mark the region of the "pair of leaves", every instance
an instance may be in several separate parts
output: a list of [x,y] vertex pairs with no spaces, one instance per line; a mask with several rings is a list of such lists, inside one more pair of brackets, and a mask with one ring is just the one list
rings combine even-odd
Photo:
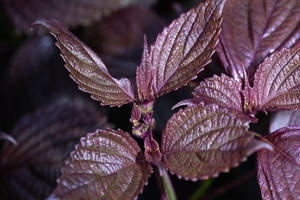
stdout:
[[29,2],[25,0],[4,0],[4,5],[6,10],[8,14],[12,20],[16,28],[22,31],[27,31],[30,26],[35,20],[40,18],[57,19],[61,20],[61,22],[67,26],[71,26],[84,25],[88,24],[93,21],[98,20],[116,10],[127,6],[138,1],[136,0],[129,0],[125,1],[119,0],[95,0],[89,1],[79,0],[75,1],[69,0],[65,1],[53,0],[43,0],[31,1]]
[[[164,30],[158,37],[155,43],[149,50],[146,43],[144,48],[144,52],[141,65],[138,67],[136,77],[138,93],[138,100],[143,101],[156,99],[159,96],[181,87],[186,84],[197,75],[210,60],[211,56],[215,50],[220,30],[221,12],[223,7],[224,1],[220,0],[208,0],[201,4],[197,7],[182,15]],[[57,40],[57,45],[60,49],[63,57],[66,63],[66,67],[70,72],[72,77],[83,91],[90,93],[92,97],[105,105],[120,106],[126,103],[137,101],[136,96],[131,83],[125,78],[118,80],[112,77],[104,64],[96,54],[77,38],[56,21],[39,20],[34,23],[46,27]]]
[[227,0],[224,8],[223,15],[224,19],[222,25],[222,31],[220,35],[220,42],[218,46],[217,51],[224,66],[232,75],[237,80],[243,77],[243,66],[245,67],[250,78],[251,79],[260,63],[270,54],[283,48],[289,48],[293,46],[299,46],[300,30],[300,24],[299,20],[300,16],[300,2],[297,0],[270,0],[266,1],[256,0],[245,0],[241,1],[237,0]]
[[2,184],[0,190],[1,198],[8,199],[44,199],[52,192],[56,185],[56,179],[61,175],[60,170],[63,165],[63,161],[68,157],[70,152],[74,149],[75,144],[78,143],[80,137],[84,136],[88,132],[95,130],[97,128],[103,128],[107,126],[105,117],[97,113],[94,107],[90,107],[86,102],[78,100],[71,103],[65,101],[59,102],[51,106],[39,110],[34,113],[24,116],[15,126],[11,134],[17,142],[17,146],[7,141],[1,150],[0,165],[0,180]]
[[276,52],[266,59],[259,67],[255,75],[253,89],[248,85],[243,89],[241,83],[225,75],[221,75],[221,77],[215,76],[200,83],[200,85],[193,91],[194,98],[190,100],[186,100],[177,104],[177,106],[188,104],[188,105],[203,102],[207,104],[215,104],[242,112],[246,112],[248,111],[255,112],[259,110],[266,110],[270,111],[274,110],[291,109],[300,109],[300,49],[298,48],[293,48],[291,49],[284,49],[278,52]]
[[258,181],[260,185],[261,190],[263,199],[277,199],[300,200],[300,142],[299,114],[299,110],[290,112],[278,113],[273,120],[271,124],[272,129],[275,129],[275,126],[278,126],[278,122],[283,127],[275,131],[266,137],[271,142],[278,148],[286,154],[290,159],[280,153],[276,151],[271,152],[263,150],[258,152]]

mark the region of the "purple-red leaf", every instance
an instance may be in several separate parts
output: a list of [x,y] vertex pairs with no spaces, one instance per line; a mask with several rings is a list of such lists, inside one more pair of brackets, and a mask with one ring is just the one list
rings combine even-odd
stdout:
[[289,128],[283,128],[267,136],[267,139],[270,141],[295,161],[298,165],[292,162],[286,157],[280,153],[276,151],[269,151],[263,150],[258,152],[258,180],[261,190],[263,200],[279,200],[283,199],[288,200],[300,200],[300,141],[300,127],[291,127]]
[[137,81],[139,99],[142,101],[146,100],[150,100],[181,87],[186,84],[196,76],[210,60],[211,56],[214,52],[218,41],[218,37],[220,30],[221,14],[224,3],[224,0],[208,0],[198,6],[198,7],[192,9],[188,12],[183,14],[166,28],[159,35],[154,45],[153,44],[149,50],[146,44],[145,46],[141,64],[138,68],[136,77]]
[[183,177],[187,179],[205,179],[212,176],[216,176],[221,172],[226,172],[232,167],[236,166],[248,156],[254,152],[262,148],[269,148],[269,145],[254,139],[254,134],[248,131],[248,121],[240,116],[235,115],[227,109],[219,107],[215,105],[209,105],[205,106],[201,105],[195,106],[190,106],[176,113],[168,122],[162,137],[162,145],[163,163],[171,172],[176,173],[179,177]]
[[90,107],[83,101],[77,101],[73,103],[61,102],[40,110],[32,114],[27,115],[18,122],[13,130],[11,135],[17,142],[17,146],[7,141],[1,150],[0,165],[0,179],[1,183],[0,192],[0,196],[5,199],[45,199],[54,189],[56,184],[56,180],[60,175],[60,170],[63,165],[63,161],[67,158],[81,137],[94,130],[105,126],[106,118],[100,115],[94,107]]
[[97,130],[96,132],[89,134],[85,137],[81,138],[81,142],[76,146],[76,150],[71,153],[71,158],[67,160],[62,170],[62,175],[58,180],[58,186],[49,199],[58,199],[104,199],[108,200],[115,199],[131,199],[136,198],[143,188],[152,170],[150,164],[146,162],[144,156],[136,142],[132,139],[130,135],[120,130],[116,131],[109,129],[107,130]]
[[132,86],[129,80],[125,78],[118,80],[112,77],[109,73],[106,67],[100,58],[89,48],[75,36],[64,27],[56,21],[39,20],[34,23],[37,25],[41,25],[47,28],[52,35],[57,39],[56,45],[60,48],[62,57],[63,57],[66,63],[65,66],[69,71],[73,80],[78,84],[80,89],[91,94],[91,97],[96,100],[101,102],[103,105],[120,106],[129,102],[134,101],[134,96]]
[[242,87],[241,83],[234,80],[234,79],[222,74],[221,77],[216,76],[209,78],[202,82],[200,82],[199,86],[194,89],[193,94],[194,97],[192,99],[183,101],[178,103],[175,107],[183,105],[189,105],[198,104],[202,102],[207,105],[210,104],[214,104],[232,109],[243,112],[243,107],[241,91]]
[[3,139],[11,142],[12,144],[17,145],[17,143],[15,139],[11,136],[8,134],[1,131],[0,132],[0,141]]
[[41,18],[51,19],[55,19],[59,20],[64,24],[68,26],[86,25],[93,21],[98,20],[116,10],[127,6],[137,1],[138,0],[129,0],[125,1],[121,0],[90,0],[92,1],[78,0],[75,1],[71,0],[66,0],[62,1],[58,0],[37,0],[33,1],[21,0],[4,0],[4,4],[7,12],[18,30],[26,31],[35,20]]
[[269,127],[270,132],[273,132],[281,128],[289,126],[295,126],[295,125],[299,126],[300,124],[300,111],[296,110],[291,110],[293,111],[281,111],[275,114],[275,115],[272,119],[271,123],[270,124],[270,129]]
[[[278,52],[276,52],[266,59],[259,67],[255,75],[253,90],[254,90],[255,96],[253,97],[257,106],[257,109],[262,110],[299,109],[300,107],[300,48],[294,48],[292,49],[284,49]],[[245,101],[247,102],[250,100],[246,99]]]
[[243,77],[243,73],[241,65],[244,65],[250,77],[254,74],[257,67],[265,58],[275,51],[285,48],[291,47],[294,43],[298,41],[300,37],[300,0],[270,0],[266,1],[258,0],[227,0],[225,5],[223,14],[224,18],[222,25],[222,31],[220,37],[220,41],[217,50],[224,66],[236,79]]

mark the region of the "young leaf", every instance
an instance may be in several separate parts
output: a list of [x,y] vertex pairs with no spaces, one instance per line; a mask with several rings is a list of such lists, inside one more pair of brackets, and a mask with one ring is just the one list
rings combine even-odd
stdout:
[[236,166],[248,156],[254,152],[262,148],[269,148],[269,145],[256,140],[253,136],[252,132],[247,131],[249,122],[241,116],[235,115],[227,109],[221,108],[215,105],[209,105],[205,106],[201,105],[195,106],[190,106],[176,113],[168,122],[162,137],[162,145],[163,163],[171,172],[175,173],[180,177],[193,180],[202,179],[206,179],[212,176],[216,176],[221,172],[226,172],[232,167]]
[[258,180],[261,190],[263,200],[275,200],[279,199],[296,200],[300,200],[300,144],[300,127],[292,127],[290,128],[283,128],[267,136],[267,139],[270,141],[289,156],[296,162],[298,163],[298,166],[280,153],[276,151],[269,151],[263,150],[258,152]]
[[56,180],[60,175],[60,170],[63,165],[63,161],[69,156],[69,154],[74,148],[80,137],[97,128],[105,127],[106,118],[102,116],[92,107],[87,106],[86,102],[78,101],[73,103],[61,102],[40,110],[32,114],[27,115],[18,122],[13,130],[11,135],[18,141],[16,146],[11,143],[6,142],[1,151],[0,164],[0,179],[1,183],[0,192],[0,196],[5,199],[45,199],[53,190],[56,184]]
[[258,65],[270,54],[283,48],[289,48],[300,39],[300,0],[270,0],[266,1],[258,0],[227,0],[225,5],[223,14],[224,18],[222,25],[222,31],[220,35],[220,42],[218,46],[217,51],[224,66],[234,77],[234,78],[243,77],[243,74],[241,64],[243,64],[247,70],[249,77],[252,77]]
[[300,111],[296,110],[291,110],[293,111],[281,111],[275,114],[275,115],[272,119],[272,120],[270,124],[270,129],[269,127],[270,132],[273,132],[281,128],[289,126],[300,125]]
[[220,30],[221,14],[224,3],[224,0],[208,0],[199,4],[199,6],[182,15],[168,26],[170,27],[165,28],[157,38],[155,44],[151,46],[150,51],[145,44],[142,60],[142,64],[138,67],[136,76],[137,82],[139,99],[142,101],[146,100],[150,100],[181,87],[186,84],[196,76],[210,60],[211,55],[214,53]]
[[191,105],[195,104],[196,105],[202,102],[207,105],[208,104],[213,104],[243,112],[242,96],[241,95],[242,84],[227,76],[223,74],[220,76],[222,77],[216,76],[207,79],[199,84],[199,86],[194,89],[193,94],[194,98],[180,102],[173,107],[177,107],[183,105]]
[[120,130],[116,131],[110,129],[106,130],[97,130],[96,132],[89,134],[85,137],[81,138],[81,142],[77,145],[75,150],[71,154],[71,158],[67,160],[62,170],[62,175],[58,180],[58,186],[50,197],[49,199],[108,199],[133,199],[141,192],[152,170],[150,164],[146,162],[143,154],[137,144],[128,133],[123,132]]
[[4,0],[4,5],[8,14],[12,20],[17,29],[24,31],[28,31],[28,29],[33,22],[37,19],[42,18],[51,19],[55,19],[59,20],[64,24],[68,26],[86,25],[93,21],[98,20],[116,10],[127,6],[137,1],[138,0],[129,0],[125,1],[119,0],[95,0],[91,1],[79,0],[74,1],[70,0],[61,1],[59,0],[37,0],[33,1],[19,0]]
[[43,20],[38,20],[34,23],[37,25],[41,25],[47,28],[52,35],[57,39],[56,45],[60,48],[62,56],[66,63],[65,67],[69,70],[71,78],[78,84],[80,89],[91,94],[91,97],[96,100],[101,102],[103,105],[120,106],[129,102],[134,101],[134,96],[132,86],[129,80],[125,78],[118,80],[112,77],[109,73],[106,67],[99,57],[89,48],[75,36],[56,21],[52,20],[51,21]]
[[300,109],[300,48],[294,48],[292,49],[284,49],[278,52],[276,52],[266,59],[259,67],[255,75],[253,91],[255,92],[255,100],[258,107],[257,109],[264,110],[296,109]]

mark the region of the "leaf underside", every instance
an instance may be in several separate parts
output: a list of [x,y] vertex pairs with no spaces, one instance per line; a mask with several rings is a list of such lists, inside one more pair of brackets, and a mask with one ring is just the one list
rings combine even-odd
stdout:
[[[283,199],[290,200],[300,200],[300,167],[294,164],[281,154],[276,151],[267,151],[263,150],[258,152],[258,180],[261,190],[262,198],[265,200],[279,200]],[[300,127],[295,127],[293,128],[282,128],[277,131],[270,134],[267,138],[275,145],[291,157],[300,165]]]
[[114,130],[109,129],[105,130],[97,130],[96,132],[89,134],[85,137],[81,138],[81,142],[77,145],[75,150],[71,154],[71,158],[67,160],[62,170],[62,175],[58,180],[58,186],[49,198],[50,199],[92,199],[104,200],[119,199],[131,199],[136,198],[143,188],[152,170],[150,165],[145,160],[143,154],[137,144],[128,133],[123,132],[120,130],[116,131]]
[[176,113],[169,121],[162,137],[162,144],[163,162],[166,167],[172,172],[183,178],[195,180],[200,179],[206,179],[212,176],[216,176],[221,172],[227,172],[229,168],[237,166],[240,162],[245,160],[250,154],[262,148],[267,148],[267,145],[254,139],[252,132],[247,131],[249,122],[245,119],[232,113],[226,109],[213,105],[202,106],[201,104],[197,106],[190,106]]
[[125,78],[118,80],[112,77],[109,73],[106,67],[100,58],[89,48],[75,36],[56,21],[52,20],[49,21],[45,20],[37,20],[34,25],[41,25],[48,29],[49,31],[57,40],[56,44],[61,51],[61,54],[65,62],[65,66],[68,70],[72,79],[76,82],[81,90],[85,92],[90,93],[92,98],[100,102],[104,105],[119,106],[135,100],[132,86],[129,80]]
[[56,180],[60,175],[60,170],[63,165],[63,161],[69,156],[69,154],[74,148],[79,139],[87,133],[98,128],[105,127],[106,118],[98,114],[94,108],[87,106],[86,102],[76,101],[73,103],[61,102],[45,108],[24,117],[21,121],[17,123],[11,135],[16,139],[17,145],[6,142],[1,151],[0,164],[0,179],[1,183],[0,192],[1,197],[8,200],[15,199],[45,199],[54,189],[56,184]]
[[255,93],[256,102],[259,110],[272,110],[295,109],[300,109],[300,48],[293,48],[291,49],[284,49],[278,52],[276,52],[266,59],[259,67],[255,75],[254,84],[253,89]]
[[56,19],[60,21],[67,26],[86,25],[93,21],[98,20],[116,10],[127,6],[137,1],[138,0],[129,0],[125,1],[119,0],[90,0],[92,1],[78,0],[75,1],[71,0],[67,0],[63,1],[57,0],[38,0],[34,1],[18,0],[4,0],[4,5],[6,10],[8,14],[12,20],[16,28],[22,31],[27,31],[31,24],[37,19],[43,18],[48,19]]
[[300,125],[300,111],[296,110],[291,110],[293,111],[281,111],[275,114],[275,116],[273,116],[271,121],[269,131],[270,129],[270,133],[275,131],[279,129],[284,127],[291,126]]
[[249,77],[253,76],[258,65],[270,54],[283,48],[288,48],[299,42],[300,34],[300,0],[270,0],[266,1],[258,0],[227,0],[224,8],[223,15],[224,19],[222,25],[222,31],[220,35],[220,42],[217,49],[220,58],[225,68],[235,77],[243,77],[243,73],[241,65],[244,65],[247,70]]
[[196,77],[197,73],[203,70],[205,65],[209,63],[211,56],[214,52],[218,41],[218,37],[220,30],[221,14],[224,3],[224,0],[208,0],[198,6],[198,7],[192,9],[188,12],[183,14],[177,19],[175,20],[159,34],[155,43],[149,50],[146,44],[145,46],[141,64],[137,69],[136,77],[137,81],[139,99],[142,101],[146,100],[150,100],[169,92],[177,89],[183,86]]

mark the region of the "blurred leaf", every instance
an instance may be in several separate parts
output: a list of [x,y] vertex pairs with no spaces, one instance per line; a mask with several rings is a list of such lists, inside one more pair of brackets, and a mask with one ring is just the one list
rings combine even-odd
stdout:
[[0,140],[2,140],[3,139],[8,141],[14,144],[15,145],[17,145],[17,143],[15,139],[8,134],[1,131],[0,132]]
[[16,28],[22,31],[27,31],[31,24],[36,20],[41,18],[50,19],[54,19],[58,20],[65,25],[68,26],[87,25],[93,21],[98,20],[114,11],[127,6],[134,3],[138,1],[138,0],[92,0],[88,1],[82,0],[78,0],[74,1],[70,0],[61,1],[57,0],[37,0],[33,1],[19,0],[3,0],[6,11],[12,20]]
[[[255,75],[254,84],[253,89],[255,93],[255,101],[257,106],[259,110],[272,110],[295,109],[300,109],[300,48],[294,48],[292,49],[284,49],[280,51],[273,54],[264,61],[259,67]],[[246,103],[253,100],[245,99]]]
[[223,15],[224,19],[222,25],[222,31],[220,37],[220,42],[217,49],[221,60],[224,66],[237,80],[241,77],[243,77],[242,64],[246,68],[250,79],[253,76],[258,65],[268,56],[275,51],[292,46],[300,37],[300,0],[270,0],[266,1],[258,0],[227,0],[224,9]]
[[283,111],[277,112],[273,118],[272,119],[270,126],[270,132],[273,132],[281,128],[289,126],[300,125],[300,111],[296,110],[291,110],[293,111]]
[[109,73],[106,67],[102,61],[97,55],[75,36],[64,27],[56,21],[39,20],[35,22],[35,25],[39,25],[43,26],[48,29],[51,34],[57,39],[56,45],[60,48],[62,56],[66,62],[65,67],[69,70],[71,78],[78,84],[80,89],[91,94],[91,97],[96,100],[101,102],[103,105],[120,106],[129,102],[134,101],[134,97],[133,90],[132,86],[129,80],[125,78],[118,80],[112,77]]
[[62,175],[58,180],[58,186],[49,199],[85,199],[89,200],[96,199],[103,199],[107,200],[114,199],[132,199],[136,198],[143,188],[152,170],[150,164],[147,163],[139,147],[129,134],[120,130],[117,131],[108,129],[106,130],[97,130],[96,132],[89,134],[85,137],[81,138],[81,142],[77,145],[75,150],[71,154],[71,158],[67,160],[63,169],[62,170]]
[[197,73],[203,70],[204,66],[210,62],[210,56],[214,53],[220,30],[221,14],[224,3],[224,0],[208,0],[186,13],[182,14],[179,18],[175,20],[159,34],[155,43],[149,50],[145,41],[144,52],[141,65],[137,69],[137,73],[136,77],[137,81],[139,99],[142,101],[154,99],[164,94],[177,89],[188,83],[191,80],[196,77]]
[[261,190],[263,200],[279,200],[283,199],[290,200],[300,200],[300,144],[300,127],[293,127],[291,128],[283,128],[276,131],[267,136],[267,139],[293,159],[299,164],[297,166],[287,158],[277,151],[269,151],[263,150],[258,152],[258,180]]
[[74,103],[60,102],[51,106],[41,109],[34,113],[25,116],[16,124],[10,136],[14,137],[18,144],[17,146],[7,142],[2,148],[0,160],[0,179],[1,183],[0,192],[2,197],[6,199],[43,199],[51,193],[56,184],[56,179],[60,174],[60,170],[63,164],[63,160],[67,158],[77,142],[79,141],[79,138],[98,128],[105,127],[106,118],[97,113],[93,107],[89,107],[84,101],[75,101]]
[[162,144],[163,164],[172,172],[183,178],[195,180],[200,179],[206,179],[212,176],[215,177],[221,172],[227,172],[230,168],[238,166],[240,162],[246,160],[246,157],[258,150],[264,148],[270,148],[267,144],[254,139],[254,134],[248,131],[248,127],[249,121],[241,116],[237,116],[233,112],[215,105],[206,105],[201,104],[197,106],[190,106],[176,113],[168,122],[162,137]]

